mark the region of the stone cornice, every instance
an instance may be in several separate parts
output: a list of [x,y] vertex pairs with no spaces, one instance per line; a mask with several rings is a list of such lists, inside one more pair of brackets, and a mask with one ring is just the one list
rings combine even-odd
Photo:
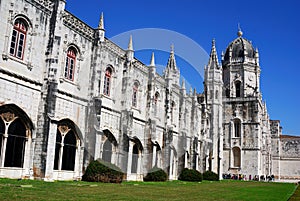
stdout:
[[81,35],[92,41],[94,38],[94,34],[95,32],[93,28],[92,28],[82,21],[69,12],[65,10],[63,14],[63,21],[64,25],[65,25],[71,29],[75,31]]

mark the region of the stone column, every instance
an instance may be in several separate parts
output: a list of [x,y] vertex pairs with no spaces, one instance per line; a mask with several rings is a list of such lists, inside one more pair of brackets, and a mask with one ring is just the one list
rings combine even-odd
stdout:
[[80,179],[80,176],[79,173],[80,175],[79,171],[80,173],[79,167],[80,155],[81,149],[80,142],[81,141],[77,140],[76,151],[75,159],[74,170],[74,174],[73,179],[78,180]]
[[184,158],[184,168],[188,168],[188,160],[187,162],[188,158],[188,153],[189,152],[185,151]]
[[4,138],[2,144],[1,157],[2,155],[1,160],[1,166],[0,167],[4,167],[6,151],[7,139],[8,138],[7,131],[3,136]]
[[62,165],[63,153],[64,143],[64,139],[65,135],[63,135],[62,138],[62,140],[59,152],[59,156],[58,167],[58,172],[59,170],[58,175],[58,180],[60,180],[62,175],[60,174],[62,174],[61,171]]
[[129,141],[129,149],[128,153],[127,168],[127,180],[129,176],[130,175],[131,175],[132,158],[133,150],[134,143],[131,141]]
[[153,146],[153,150],[152,155],[153,153],[152,158],[152,167],[155,167],[153,166],[158,165],[156,164],[157,154],[156,156],[157,152],[157,146]]
[[97,132],[96,134],[95,147],[94,160],[98,160],[97,159],[101,158],[101,150],[102,152],[101,148],[102,134]]
[[52,180],[55,178],[53,178],[54,160],[55,154],[56,140],[57,124],[55,124],[51,122],[49,126],[49,132],[47,149],[46,164],[45,172],[45,176],[44,180]]
[[171,148],[170,153],[170,159],[169,168],[170,166],[169,171],[169,180],[173,180],[173,162],[174,158],[173,155],[173,151]]

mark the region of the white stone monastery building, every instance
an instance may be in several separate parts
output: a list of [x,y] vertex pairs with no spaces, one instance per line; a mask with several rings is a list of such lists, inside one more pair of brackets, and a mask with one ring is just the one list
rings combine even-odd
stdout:
[[153,54],[149,65],[143,63],[134,57],[133,41],[130,37],[127,51],[121,48],[105,37],[105,32],[102,14],[97,28],[90,27],[65,9],[65,0],[0,0],[0,168],[0,177],[17,178],[34,178],[48,180],[76,180],[80,179],[90,161],[100,158],[116,165],[124,171],[127,180],[141,180],[153,166],[163,168],[168,174],[170,180],[176,180],[183,168],[192,168],[203,172],[209,169],[219,174],[221,179],[223,174],[242,174],[251,179],[256,175],[273,175],[278,179],[300,179],[300,137],[282,135],[280,121],[270,120],[260,89],[260,70],[258,50],[238,31],[238,37],[229,44],[219,64],[215,44],[213,40],[209,61],[205,68],[204,93],[198,93],[194,90],[187,93],[184,82],[180,83],[180,72],[175,60],[174,48],[171,52],[163,76],[157,73]]

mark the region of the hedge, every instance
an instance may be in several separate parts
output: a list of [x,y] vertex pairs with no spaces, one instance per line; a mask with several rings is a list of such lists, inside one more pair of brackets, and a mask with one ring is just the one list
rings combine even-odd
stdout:
[[100,160],[96,160],[91,162],[90,163],[87,168],[84,175],[83,174],[82,179],[83,181],[96,182],[115,183],[121,183],[123,179],[123,175],[124,175],[121,170],[121,169],[114,165],[110,163]]

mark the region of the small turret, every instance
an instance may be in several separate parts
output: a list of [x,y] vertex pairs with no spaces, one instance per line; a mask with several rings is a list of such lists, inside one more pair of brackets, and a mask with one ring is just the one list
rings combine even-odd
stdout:
[[97,30],[98,32],[98,36],[99,42],[104,42],[105,36],[104,21],[104,16],[102,11],[100,18]]
[[133,43],[132,36],[131,34],[130,37],[127,50],[126,52],[127,60],[129,61],[133,61],[134,57]]
[[171,45],[171,49],[170,54],[167,65],[167,69],[168,67],[169,69],[177,71],[176,60],[175,61],[174,50],[174,45]]
[[215,39],[213,39],[212,42],[212,46],[210,54],[209,62],[208,63],[208,67],[211,68],[219,68],[219,64],[218,60],[217,53],[215,45]]

